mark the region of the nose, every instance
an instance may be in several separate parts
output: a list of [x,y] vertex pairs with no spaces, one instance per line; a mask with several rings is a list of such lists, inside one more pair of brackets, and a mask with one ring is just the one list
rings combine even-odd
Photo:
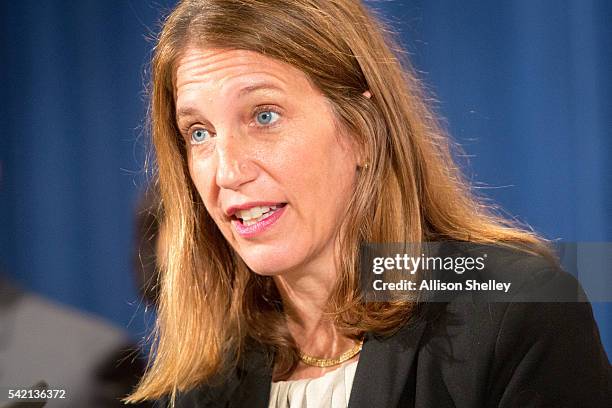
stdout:
[[217,163],[216,176],[216,184],[221,188],[236,190],[242,185],[256,178],[256,169],[251,160],[249,149],[246,143],[240,143],[239,138],[231,135],[217,135],[216,146]]

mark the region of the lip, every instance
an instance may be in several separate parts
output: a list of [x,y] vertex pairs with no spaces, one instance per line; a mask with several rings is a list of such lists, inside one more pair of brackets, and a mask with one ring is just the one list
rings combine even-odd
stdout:
[[243,225],[241,221],[239,220],[232,219],[231,222],[234,228],[239,235],[244,238],[248,238],[256,236],[264,232],[273,226],[276,222],[283,214],[287,206],[285,204],[284,206],[274,211],[274,213],[268,217],[252,225],[248,226]]
[[258,201],[256,202],[249,202],[237,205],[233,205],[229,207],[225,212],[226,216],[231,217],[238,211],[248,209],[259,206],[266,206],[270,207],[272,206],[285,204],[281,202],[270,202]]

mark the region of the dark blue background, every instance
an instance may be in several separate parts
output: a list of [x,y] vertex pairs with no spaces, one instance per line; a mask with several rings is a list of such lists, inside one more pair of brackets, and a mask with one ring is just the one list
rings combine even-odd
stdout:
[[[0,1],[0,162],[0,261],[11,276],[32,290],[114,321],[140,339],[145,331],[143,307],[136,292],[131,265],[133,214],[138,191],[143,188],[143,128],[145,109],[144,83],[152,42],[146,39],[159,30],[159,19],[173,3],[169,0],[158,1]],[[455,140],[461,144],[469,158],[468,176],[511,215],[549,238],[571,241],[612,241],[612,142],[611,138],[612,108],[608,96],[612,94],[612,3],[604,0],[491,2],[487,0],[449,1],[396,1],[369,1],[385,16],[392,28],[402,34],[402,40],[422,78],[439,101],[436,105]],[[612,351],[612,306],[605,304],[593,304],[608,353]]]

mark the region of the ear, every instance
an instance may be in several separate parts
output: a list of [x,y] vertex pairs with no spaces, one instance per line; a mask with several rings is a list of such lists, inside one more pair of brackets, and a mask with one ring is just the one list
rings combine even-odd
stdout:
[[358,145],[358,143],[354,140],[353,139],[352,146],[352,151],[354,159],[356,163],[357,168],[359,169],[364,167],[365,163],[367,163],[366,155],[363,147]]
[[369,99],[371,99],[372,95],[370,91],[368,90],[367,90],[363,92],[362,95]]

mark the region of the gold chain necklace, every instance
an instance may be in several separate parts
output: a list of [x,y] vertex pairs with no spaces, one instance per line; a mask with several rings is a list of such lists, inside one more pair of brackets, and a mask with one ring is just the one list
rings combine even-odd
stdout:
[[354,347],[338,356],[337,358],[321,358],[310,356],[300,351],[297,352],[301,361],[308,365],[319,367],[328,367],[338,365],[350,359],[356,355],[361,351],[363,344],[363,337]]

